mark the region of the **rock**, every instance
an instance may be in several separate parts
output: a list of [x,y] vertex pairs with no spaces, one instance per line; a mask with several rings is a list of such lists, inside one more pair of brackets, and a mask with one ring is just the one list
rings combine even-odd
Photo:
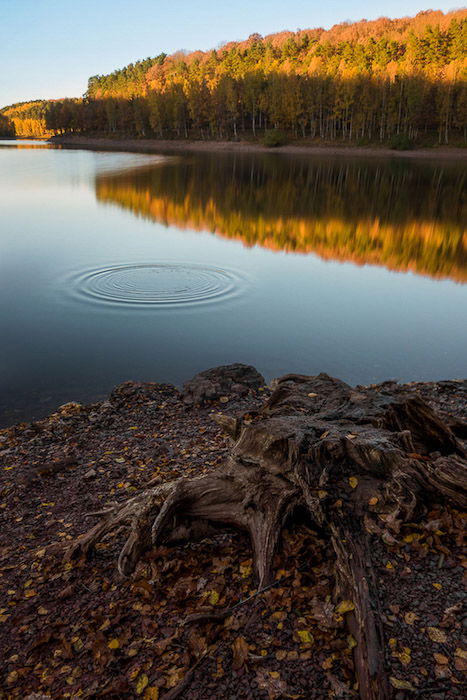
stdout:
[[257,389],[265,385],[264,377],[253,367],[239,363],[209,369],[198,374],[183,384],[182,398],[186,404],[199,404],[207,400],[225,399],[226,395],[236,394],[241,395],[248,393],[251,389]]
[[122,407],[129,404],[142,403],[146,403],[152,400],[160,399],[160,389],[164,386],[156,383],[147,383],[131,381],[127,381],[117,386],[112,390],[109,399],[111,407]]
[[84,474],[83,478],[87,480],[94,479],[97,474],[97,472],[92,468],[91,468]]

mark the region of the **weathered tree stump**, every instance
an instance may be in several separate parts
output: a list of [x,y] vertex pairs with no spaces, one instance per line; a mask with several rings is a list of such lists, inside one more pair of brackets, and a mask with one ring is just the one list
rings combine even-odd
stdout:
[[353,650],[360,696],[366,700],[383,700],[390,697],[384,656],[383,631],[378,611],[369,540],[373,534],[389,537],[431,499],[446,499],[463,508],[467,501],[467,460],[462,444],[455,434],[465,434],[465,425],[458,421],[451,426],[422,399],[404,387],[390,382],[356,390],[341,381],[323,374],[313,377],[291,374],[274,381],[274,391],[257,415],[247,421],[220,415],[217,420],[234,442],[226,463],[215,473],[191,479],[185,478],[151,488],[107,512],[104,519],[75,542],[72,553],[85,552],[109,531],[126,524],[131,530],[118,559],[118,569],[124,575],[130,575],[142,553],[158,543],[188,540],[220,524],[241,528],[250,534],[260,588],[271,580],[273,555],[285,522],[298,510],[305,511],[330,539],[335,552],[336,596],[352,601],[355,609],[347,613],[347,624],[358,645]]

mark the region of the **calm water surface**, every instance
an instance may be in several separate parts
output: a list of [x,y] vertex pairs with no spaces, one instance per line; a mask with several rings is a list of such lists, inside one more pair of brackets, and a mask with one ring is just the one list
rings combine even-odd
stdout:
[[462,377],[467,374],[467,262],[465,170],[459,163],[295,157],[278,154],[148,155],[57,149],[29,142],[0,141],[0,373],[0,425],[41,416],[67,400],[92,401],[102,397],[117,383],[129,379],[181,383],[201,369],[237,361],[254,364],[268,379],[289,372],[315,374],[323,370],[356,385],[388,379],[423,380]]

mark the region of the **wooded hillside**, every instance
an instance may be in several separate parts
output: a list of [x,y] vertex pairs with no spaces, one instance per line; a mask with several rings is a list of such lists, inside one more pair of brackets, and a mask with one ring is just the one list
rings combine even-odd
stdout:
[[258,138],[271,129],[284,131],[287,137],[358,142],[389,141],[396,147],[407,147],[414,141],[430,144],[465,140],[467,122],[466,47],[467,9],[445,14],[439,11],[420,12],[416,17],[392,20],[385,18],[370,22],[342,23],[329,30],[317,29],[283,32],[265,37],[255,33],[243,42],[231,42],[213,51],[178,52],[169,56],[163,53],[129,65],[108,75],[93,76],[89,80],[87,93],[82,99],[25,103],[4,108],[3,113],[19,136],[65,133],[109,133],[138,137],[234,139],[242,137]]

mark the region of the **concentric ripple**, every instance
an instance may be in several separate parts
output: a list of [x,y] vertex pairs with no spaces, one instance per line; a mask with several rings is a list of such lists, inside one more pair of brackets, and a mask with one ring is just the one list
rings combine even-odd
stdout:
[[195,305],[223,301],[241,292],[244,280],[234,271],[216,267],[190,263],[147,263],[143,264],[128,264],[82,272],[70,280],[73,294],[88,300],[115,305],[155,306],[166,307]]

